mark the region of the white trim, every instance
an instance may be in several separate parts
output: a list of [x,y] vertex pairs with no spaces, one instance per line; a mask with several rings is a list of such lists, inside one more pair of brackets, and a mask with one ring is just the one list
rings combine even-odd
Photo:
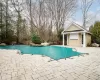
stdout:
[[90,32],[84,31],[80,31],[76,32],[64,32],[61,34],[65,34],[76,33],[81,33],[85,32],[91,34]]
[[62,34],[66,34],[75,33],[82,33],[87,31],[79,31],[77,32],[65,32]]
[[63,47],[65,42],[64,39],[64,33],[63,35]]
[[83,36],[83,47],[86,47],[86,33],[84,31]]
[[[70,24],[66,29],[67,30],[63,30],[61,34],[66,33],[63,31],[67,31],[68,28],[72,25],[74,25],[79,28],[83,30],[83,32],[86,32],[90,34],[92,33],[88,32],[89,31],[85,29],[79,25],[74,22]],[[80,32],[79,30],[78,32]],[[69,31],[69,33],[70,33],[70,32]]]
[[61,33],[61,34],[65,34],[64,31],[65,31],[64,29]]
[[85,31],[87,31],[79,25],[74,22],[70,24],[66,29],[66,30],[63,31],[67,31],[68,28],[72,25],[74,25],[79,28]]
[[63,34],[64,34],[64,30],[60,33]]
[[67,35],[67,46],[69,42],[68,34]]
[[85,31],[86,31],[83,27],[79,25],[74,22],[72,24],[76,25],[77,27]]

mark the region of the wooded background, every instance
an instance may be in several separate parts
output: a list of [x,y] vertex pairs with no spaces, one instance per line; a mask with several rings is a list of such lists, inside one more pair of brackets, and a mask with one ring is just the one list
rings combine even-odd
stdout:
[[0,42],[2,43],[11,44],[13,42],[19,43],[23,43],[25,41],[31,41],[32,39],[33,34],[34,34],[40,38],[42,43],[43,42],[47,41],[50,42],[56,42],[61,43],[61,33],[64,29],[65,21],[72,17],[72,15],[74,15],[78,8],[79,7],[78,2],[79,1],[81,2],[81,7],[82,13],[83,27],[86,28],[86,24],[88,23],[91,18],[88,19],[87,12],[88,14],[89,9],[93,3],[93,0],[4,0],[0,0]]

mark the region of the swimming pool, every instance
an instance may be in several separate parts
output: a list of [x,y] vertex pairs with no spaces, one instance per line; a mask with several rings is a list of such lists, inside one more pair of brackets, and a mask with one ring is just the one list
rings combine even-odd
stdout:
[[22,54],[27,54],[40,55],[44,55],[49,57],[55,60],[63,59],[64,58],[68,58],[73,56],[77,56],[81,54],[80,53],[75,51],[74,52],[72,48],[61,47],[59,46],[47,46],[39,47],[24,45],[11,45],[9,46],[0,46],[0,49],[16,49],[20,50]]

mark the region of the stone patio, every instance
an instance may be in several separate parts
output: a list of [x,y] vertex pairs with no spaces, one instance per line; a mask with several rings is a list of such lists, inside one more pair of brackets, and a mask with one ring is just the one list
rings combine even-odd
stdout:
[[89,53],[89,55],[79,56],[74,57],[65,59],[60,59],[62,60],[47,62],[51,59],[48,57],[43,57],[40,55],[29,55],[27,54],[23,55],[15,54],[18,52],[15,50],[0,50],[0,80],[100,80],[100,48],[77,48],[78,51]]

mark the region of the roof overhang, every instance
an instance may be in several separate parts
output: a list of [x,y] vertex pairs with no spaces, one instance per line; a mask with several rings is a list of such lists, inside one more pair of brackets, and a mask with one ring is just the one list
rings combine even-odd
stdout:
[[91,33],[87,31],[64,31],[60,34],[66,34],[77,33],[85,33],[83,32],[90,34],[91,36]]
[[[61,35],[62,34],[66,34],[75,33],[85,33],[83,32],[90,34],[91,36],[91,33],[87,30],[81,26],[73,22],[73,23],[68,26],[66,30],[62,31]],[[72,25],[73,25],[73,24],[79,28],[81,29],[79,30],[67,31],[68,28]]]

